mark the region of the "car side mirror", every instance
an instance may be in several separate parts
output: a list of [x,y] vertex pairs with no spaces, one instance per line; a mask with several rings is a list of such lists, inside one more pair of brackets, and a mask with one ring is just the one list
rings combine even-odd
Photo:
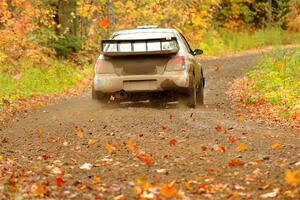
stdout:
[[202,55],[204,53],[203,50],[199,49],[195,49],[193,52],[194,57],[195,56],[198,55]]

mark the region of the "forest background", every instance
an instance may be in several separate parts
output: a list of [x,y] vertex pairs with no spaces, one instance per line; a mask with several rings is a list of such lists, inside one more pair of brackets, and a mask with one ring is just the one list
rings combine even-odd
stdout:
[[300,44],[300,0],[162,0],[31,0],[0,0],[0,108],[10,105],[19,100],[30,98],[36,95],[48,95],[62,92],[74,87],[79,82],[91,76],[93,72],[93,65],[99,53],[100,40],[108,38],[111,33],[118,30],[136,27],[140,25],[157,25],[161,27],[169,27],[178,29],[186,36],[193,48],[199,47],[203,49],[206,55],[221,55],[227,53],[273,45]]

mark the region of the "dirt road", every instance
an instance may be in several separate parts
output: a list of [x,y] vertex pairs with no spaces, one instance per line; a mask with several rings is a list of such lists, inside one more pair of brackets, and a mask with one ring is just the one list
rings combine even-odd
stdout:
[[[208,106],[192,109],[179,105],[152,105],[147,103],[112,106],[105,106],[93,103],[89,94],[62,102],[58,104],[45,107],[31,113],[20,114],[10,123],[1,128],[0,133],[1,142],[0,153],[2,157],[0,182],[11,184],[12,170],[14,181],[24,189],[10,192],[1,184],[0,195],[13,195],[18,194],[27,198],[61,198],[90,199],[97,198],[112,199],[123,194],[126,199],[133,199],[137,196],[151,197],[157,195],[163,198],[175,192],[179,199],[262,199],[264,194],[273,195],[273,199],[285,199],[289,196],[296,199],[300,196],[299,189],[288,185],[284,178],[286,170],[300,168],[300,134],[278,127],[270,127],[237,117],[225,94],[231,82],[256,64],[260,55],[211,60],[203,62],[206,80],[205,101]],[[91,164],[91,169],[80,169],[85,162]],[[221,71],[215,72],[215,64],[221,64]],[[162,185],[170,183],[165,192]],[[176,185],[169,182],[176,180]],[[12,159],[8,163],[7,158]]]

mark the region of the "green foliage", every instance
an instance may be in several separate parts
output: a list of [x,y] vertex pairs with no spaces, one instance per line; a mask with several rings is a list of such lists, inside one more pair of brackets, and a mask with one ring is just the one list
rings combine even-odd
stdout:
[[272,104],[278,104],[286,107],[289,113],[300,112],[300,50],[299,48],[292,51],[286,52],[283,50],[278,50],[266,56],[264,60],[260,62],[256,70],[248,73],[248,77],[255,83],[255,92],[259,94],[259,97]]
[[50,45],[56,52],[58,57],[65,57],[70,53],[78,51],[82,49],[82,42],[80,37],[73,35],[67,35],[60,37],[58,40],[54,41],[52,45]]
[[239,32],[231,31],[223,29],[219,29],[219,31],[209,31],[204,37],[202,41],[199,45],[204,51],[206,55],[215,55],[222,54],[230,52],[234,52],[253,48],[257,48],[270,45],[300,44],[300,33],[290,33],[279,28],[270,28],[272,29],[259,30],[252,32],[245,31],[243,32]]
[[88,65],[83,66],[81,70],[72,62],[54,59],[51,59],[49,65],[52,67],[48,68],[44,68],[36,67],[30,61],[26,60],[21,60],[18,64],[19,69],[19,73],[15,74],[8,72],[3,72],[0,66],[0,94],[1,104],[3,100],[14,102],[15,100],[29,97],[33,95],[45,95],[62,92],[64,90],[72,87],[79,81],[92,74],[92,67]]

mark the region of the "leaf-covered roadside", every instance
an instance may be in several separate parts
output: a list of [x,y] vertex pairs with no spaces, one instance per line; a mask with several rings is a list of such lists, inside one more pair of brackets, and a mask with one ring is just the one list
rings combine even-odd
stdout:
[[[210,142],[202,140],[195,142],[195,127],[178,129],[177,125],[180,120],[176,114],[163,115],[164,124],[160,126],[154,125],[156,129],[151,133],[145,132],[127,139],[123,133],[119,139],[113,140],[118,136],[110,134],[103,135],[99,132],[92,132],[88,128],[75,127],[63,136],[40,128],[26,131],[31,140],[26,140],[22,146],[35,151],[18,148],[13,151],[24,153],[28,156],[18,156],[22,154],[3,153],[0,157],[0,195],[13,199],[42,198],[49,199],[53,198],[74,199],[109,199],[122,200],[126,199],[155,200],[172,198],[177,199],[193,199],[200,197],[207,199],[253,199],[257,197],[264,199],[279,197],[295,199],[299,193],[300,175],[298,157],[294,154],[300,149],[297,145],[288,143],[271,143],[275,141],[280,141],[282,136],[273,137],[266,135],[262,138],[269,140],[264,151],[273,156],[264,156],[260,158],[249,156],[257,151],[259,146],[255,141],[258,139],[256,135],[248,132],[241,132],[232,127],[225,127],[217,125],[209,130],[213,140],[218,142]],[[270,162],[277,167],[280,175],[279,180],[268,179],[269,176],[274,176],[274,172],[269,169]],[[287,150],[294,152],[292,161],[284,158],[276,159],[279,154],[285,154]],[[13,139],[6,137],[1,137],[1,141],[6,148],[12,144]],[[189,124],[195,124],[199,122],[196,115],[191,117]],[[86,119],[88,124],[95,125],[100,119]],[[250,189],[255,186],[259,185],[259,192]],[[109,133],[111,125],[101,132]],[[158,149],[152,148],[155,143]],[[61,148],[60,152],[52,151]],[[187,135],[193,137],[188,140]],[[287,169],[288,165],[293,169]],[[190,150],[187,146],[192,146]]]
[[300,129],[300,48],[288,51],[282,50],[277,50],[267,54],[263,60],[258,64],[256,69],[248,72],[246,77],[236,80],[232,85],[228,93],[231,99],[239,105],[240,107],[248,109],[253,117],[258,116],[264,121],[284,124],[296,129]]
[[80,94],[91,86],[92,62],[88,62],[89,57],[81,58],[81,62],[76,62],[76,60],[60,60],[53,57],[40,56],[33,58],[23,58],[17,62],[7,60],[1,57],[5,55],[0,53],[0,123],[9,120],[10,117],[15,115],[17,112],[35,109],[50,102],[52,102],[58,99]]

